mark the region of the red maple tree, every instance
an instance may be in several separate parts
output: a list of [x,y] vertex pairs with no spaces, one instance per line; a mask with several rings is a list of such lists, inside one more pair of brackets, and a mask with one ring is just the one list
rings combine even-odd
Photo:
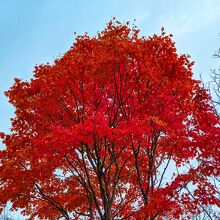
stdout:
[[15,116],[12,120],[11,134],[1,134],[6,149],[0,152],[0,204],[3,208],[9,200],[13,204],[12,209],[23,209],[22,213],[32,219],[36,217],[40,219],[99,219],[103,220],[122,219],[178,219],[180,215],[186,217],[199,211],[204,206],[214,204],[220,206],[215,185],[210,179],[214,176],[219,176],[220,170],[219,164],[220,156],[220,131],[219,120],[210,104],[210,98],[205,89],[201,87],[199,81],[192,79],[192,63],[187,55],[178,55],[172,37],[167,35],[162,29],[162,34],[149,37],[139,37],[137,28],[114,20],[109,22],[106,28],[95,37],[79,36],[69,51],[51,65],[36,65],[33,78],[28,83],[15,78],[15,84],[5,93],[15,108]]

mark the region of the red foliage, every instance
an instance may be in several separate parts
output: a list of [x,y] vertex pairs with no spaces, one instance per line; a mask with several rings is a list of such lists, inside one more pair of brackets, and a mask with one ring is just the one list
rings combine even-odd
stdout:
[[[219,175],[220,143],[219,120],[210,105],[207,93],[192,76],[192,63],[186,55],[178,55],[172,39],[164,33],[147,38],[138,36],[138,30],[116,21],[110,21],[106,29],[93,38],[86,35],[77,37],[73,46],[62,58],[55,60],[53,65],[42,65],[35,67],[34,76],[29,83],[18,79],[6,94],[16,109],[10,135],[1,134],[7,149],[0,152],[0,203],[3,207],[9,200],[13,203],[13,209],[24,208],[23,213],[34,219],[35,215],[42,219],[77,219],[83,216],[87,219],[161,219],[165,217],[177,220],[181,214],[186,216],[200,208],[200,205],[215,204],[219,205],[210,177]],[[169,178],[171,171],[176,174]]]

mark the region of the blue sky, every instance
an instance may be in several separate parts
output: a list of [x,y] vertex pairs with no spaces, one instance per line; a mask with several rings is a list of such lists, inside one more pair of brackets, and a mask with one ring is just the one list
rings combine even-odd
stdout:
[[61,54],[68,50],[74,41],[74,32],[81,34],[87,32],[91,35],[104,28],[106,23],[113,17],[123,22],[136,20],[136,24],[141,30],[141,34],[147,36],[156,33],[160,33],[161,26],[164,26],[166,31],[173,34],[179,53],[188,53],[196,63],[194,69],[195,75],[198,79],[200,73],[207,82],[210,69],[218,66],[219,60],[213,59],[212,55],[214,50],[220,47],[220,17],[219,13],[220,9],[220,0],[214,0],[125,0],[42,0],[0,0],[0,78],[1,82],[0,91],[0,130],[7,131],[10,126],[10,119],[13,115],[13,109],[7,101],[3,93],[6,90],[12,85],[14,76],[25,80],[31,77],[34,66],[41,63],[52,62],[61,52]]

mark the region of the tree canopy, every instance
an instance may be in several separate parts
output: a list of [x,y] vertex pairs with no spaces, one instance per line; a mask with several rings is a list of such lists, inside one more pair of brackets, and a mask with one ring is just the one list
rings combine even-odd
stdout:
[[90,37],[86,34],[77,38],[70,50],[51,64],[40,65],[35,67],[33,78],[29,81],[15,79],[15,83],[6,93],[11,104],[16,108],[10,134],[0,134],[6,147],[0,154],[0,204],[3,208],[10,200],[14,210],[19,209],[32,220],[36,217],[43,219],[99,219],[103,220],[124,219],[179,219],[180,215],[187,219],[191,214],[199,212],[204,205],[220,205],[215,185],[211,178],[219,176],[220,170],[220,131],[219,120],[210,104],[210,97],[198,80],[193,79],[192,68],[193,63],[188,55],[178,55],[171,35],[167,35],[163,29],[160,35],[149,37],[139,37],[139,31],[136,27],[113,20],[108,23],[106,28],[94,37]]

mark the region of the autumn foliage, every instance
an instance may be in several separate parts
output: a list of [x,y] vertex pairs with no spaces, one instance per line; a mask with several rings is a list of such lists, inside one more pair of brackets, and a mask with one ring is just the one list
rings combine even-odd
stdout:
[[86,35],[77,37],[71,49],[51,65],[40,65],[35,67],[33,78],[29,82],[15,79],[15,83],[6,93],[10,102],[15,108],[15,116],[12,120],[11,134],[2,134],[2,139],[7,149],[0,151],[0,204],[3,208],[7,202],[11,200],[14,210],[21,208],[30,219],[37,217],[41,219],[99,219],[103,220],[122,219],[177,219],[181,216],[186,219],[191,214],[201,211],[201,207],[211,204],[220,205],[217,195],[217,189],[211,178],[220,174],[220,131],[219,120],[210,104],[210,97],[198,81],[192,78],[192,63],[188,55],[178,55],[172,37],[162,31],[161,35],[154,35],[150,37],[139,37],[137,28],[114,20],[109,22],[105,30],[92,37]]

